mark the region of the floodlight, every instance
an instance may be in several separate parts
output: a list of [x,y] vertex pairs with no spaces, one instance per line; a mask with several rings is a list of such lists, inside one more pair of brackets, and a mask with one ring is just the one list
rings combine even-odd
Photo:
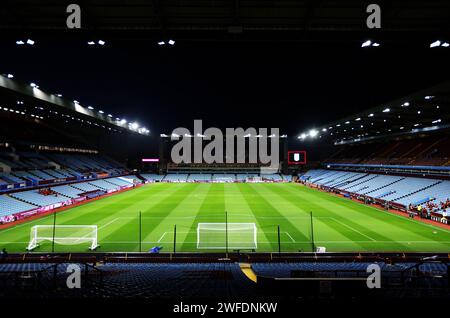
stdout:
[[88,109],[93,110],[94,110],[94,107],[90,106],[88,106]]
[[114,117],[110,114],[106,115],[111,118]]
[[130,127],[134,130],[138,129],[139,127],[138,123],[134,122],[130,124]]
[[430,44],[430,48],[439,47],[441,45],[441,41],[437,40],[438,41],[433,42]]
[[36,84],[32,82],[31,84],[30,82],[30,86],[33,88],[37,88],[36,89],[40,87]]
[[367,47],[371,45],[372,44],[371,40],[366,40],[368,41],[363,42],[361,46],[362,47]]
[[24,41],[20,40],[16,41],[16,44],[19,45],[23,45],[26,43]]
[[104,111],[100,110],[99,111],[100,114],[104,114]]
[[444,47],[449,47],[450,45],[448,42],[444,42],[444,44],[443,42],[441,46]]
[[165,42],[164,41],[160,41],[156,43],[160,46],[165,45]]
[[14,78],[14,75],[12,74],[7,74],[7,78],[11,78],[10,79]]
[[386,108],[382,111],[385,113],[390,112],[390,108]]
[[62,97],[62,94],[56,94],[57,97]]
[[90,45],[95,45],[95,42],[93,41],[88,41],[87,44]]
[[380,44],[375,42],[371,45],[374,47],[379,47],[380,45]]
[[298,138],[304,140],[302,139],[306,139],[307,136],[306,133],[302,133]]
[[406,102],[402,104],[402,107],[406,107],[410,106],[410,103],[408,102]]
[[103,46],[106,42],[102,40],[100,40],[99,39],[98,44]]
[[170,45],[174,45],[175,43],[175,41],[171,39],[168,41],[169,46]]
[[374,117],[374,115],[375,114],[371,113],[367,116],[370,117]]
[[35,43],[36,42],[30,39],[28,39],[26,43],[29,45],[34,45]]
[[318,134],[319,132],[315,129],[311,129],[309,132],[309,136],[313,138],[315,138]]

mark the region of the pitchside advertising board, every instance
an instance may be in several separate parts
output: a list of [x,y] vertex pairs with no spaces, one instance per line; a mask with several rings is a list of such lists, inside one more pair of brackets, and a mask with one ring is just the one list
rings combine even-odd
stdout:
[[306,151],[300,150],[297,151],[295,150],[291,151],[288,151],[288,164],[291,165],[302,165],[306,164],[306,163],[307,158]]

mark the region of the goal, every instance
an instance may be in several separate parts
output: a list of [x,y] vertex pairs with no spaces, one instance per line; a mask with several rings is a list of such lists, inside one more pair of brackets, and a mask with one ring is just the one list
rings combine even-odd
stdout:
[[243,249],[247,249],[252,250],[257,249],[257,229],[255,223],[198,223],[197,230],[197,249],[224,249],[226,248],[234,250]]
[[67,245],[77,245],[86,242],[90,244],[89,249],[94,250],[98,247],[98,229],[96,225],[55,225],[57,226],[49,225],[36,225],[31,228],[30,239],[27,250],[32,250],[39,246],[40,242],[47,241],[53,242],[53,239],[56,244]]

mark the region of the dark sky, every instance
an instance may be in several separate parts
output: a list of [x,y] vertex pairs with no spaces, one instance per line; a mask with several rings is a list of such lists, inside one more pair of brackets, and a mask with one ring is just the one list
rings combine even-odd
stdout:
[[90,105],[119,117],[138,121],[154,133],[169,132],[177,126],[191,127],[194,119],[204,119],[204,127],[279,127],[282,131],[291,135],[365,109],[446,80],[449,73],[448,53],[446,49],[422,49],[381,47],[365,49],[357,47],[335,47],[331,46],[309,47],[279,46],[272,44],[254,46],[250,45],[240,46],[232,44],[213,47],[204,45],[178,43],[174,46],[165,48],[149,45],[115,46],[112,41],[102,48],[93,48],[86,45],[59,46],[58,43],[42,46],[38,42],[31,48],[11,46],[2,48],[0,67],[0,73],[13,73],[18,81],[37,82],[43,90],[52,93],[61,93],[72,100],[77,99],[85,106]]

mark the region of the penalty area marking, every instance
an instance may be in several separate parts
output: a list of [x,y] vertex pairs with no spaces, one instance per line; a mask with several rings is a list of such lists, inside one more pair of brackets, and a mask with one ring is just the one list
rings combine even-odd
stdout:
[[339,224],[346,227],[355,232],[369,239],[373,242],[374,242],[378,241],[365,234],[357,230],[351,226],[344,223],[340,221],[333,217],[329,217],[333,220]]
[[[172,231],[165,231],[156,243],[161,243],[161,242],[167,233],[175,233]],[[292,236],[286,231],[284,231],[279,233],[283,233],[288,236],[292,243],[296,243],[296,242]],[[176,232],[182,234],[197,233],[196,231],[179,231],[181,232]],[[261,234],[274,234],[279,232],[266,232],[266,231]],[[278,243],[276,242],[267,242],[270,243]],[[185,242],[188,243],[192,243],[190,242]],[[262,243],[264,243],[263,241]]]

